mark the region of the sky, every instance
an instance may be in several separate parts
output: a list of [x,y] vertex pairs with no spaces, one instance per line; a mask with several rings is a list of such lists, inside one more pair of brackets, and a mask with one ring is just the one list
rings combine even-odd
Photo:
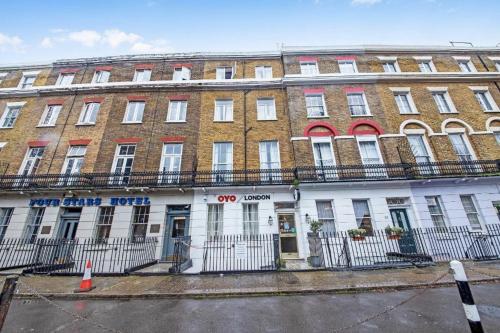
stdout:
[[500,42],[500,0],[148,0],[0,0],[1,15],[0,26],[0,64],[35,63],[71,58],[132,54],[176,52],[247,51],[278,50],[280,45],[291,46],[323,46],[373,44],[430,45],[449,45],[449,41],[470,41],[476,46],[494,46]]

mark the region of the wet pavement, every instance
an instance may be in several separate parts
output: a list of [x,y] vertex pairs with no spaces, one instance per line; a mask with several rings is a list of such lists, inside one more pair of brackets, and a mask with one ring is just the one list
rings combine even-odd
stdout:
[[[395,292],[378,293],[374,292],[357,294],[322,294],[295,296],[252,297],[193,299],[74,300],[57,300],[55,306],[39,299],[21,300],[15,299],[11,307],[3,332],[103,332],[107,329],[119,332],[337,332],[374,332],[455,332],[470,332],[456,287],[407,290]],[[500,284],[483,284],[471,286],[486,332],[500,332]],[[420,294],[408,302],[386,313],[381,313],[389,308],[410,298],[416,294]],[[359,325],[355,323],[380,313],[380,315]],[[62,311],[58,307],[86,318],[81,319]]]
[[[448,264],[440,264],[435,266],[420,268],[388,269],[365,271],[342,271],[278,272],[243,274],[205,275],[173,275],[94,277],[92,282],[97,288],[86,294],[73,294],[73,290],[79,286],[82,277],[42,276],[21,276],[18,291],[18,296],[34,294],[26,287],[29,286],[41,294],[62,298],[77,297],[123,298],[144,297],[193,297],[214,296],[219,297],[244,295],[281,294],[292,294],[322,292],[360,292],[383,288],[404,289],[410,287],[426,285],[434,282],[440,277],[439,283],[449,284],[453,283],[452,275],[448,274]],[[490,262],[468,262],[464,263],[467,274],[471,281],[500,281],[500,260]],[[0,285],[5,277],[0,276]]]

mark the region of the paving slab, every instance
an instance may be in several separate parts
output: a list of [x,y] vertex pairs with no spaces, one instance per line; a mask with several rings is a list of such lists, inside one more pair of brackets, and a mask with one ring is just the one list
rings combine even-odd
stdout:
[[[181,297],[226,297],[246,295],[251,296],[274,294],[339,293],[359,292],[383,289],[407,289],[431,285],[439,286],[452,285],[454,281],[445,262],[424,268],[407,268],[374,270],[336,271],[274,272],[239,274],[187,275],[161,275],[143,276],[135,275],[102,277],[93,277],[93,284],[96,288],[88,293],[74,294],[73,290],[79,286],[82,277],[74,276],[47,276],[35,275],[21,276],[18,291],[15,297],[33,297],[36,293],[55,298],[126,298]],[[469,280],[476,283],[485,282],[500,281],[500,261],[464,263]],[[6,276],[0,276],[2,284]]]

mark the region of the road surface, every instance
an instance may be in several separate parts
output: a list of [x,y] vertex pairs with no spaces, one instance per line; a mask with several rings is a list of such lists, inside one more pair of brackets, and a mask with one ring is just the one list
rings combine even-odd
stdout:
[[[3,332],[102,332],[106,331],[92,325],[93,321],[120,332],[331,332],[373,315],[412,296],[421,291],[417,289],[408,291],[334,295],[327,294],[317,295],[210,299],[91,300],[79,301],[55,301],[65,309],[83,316],[90,320],[82,320],[71,316],[43,300],[15,300],[12,305]],[[340,332],[469,332],[467,324],[456,288],[429,289],[414,299],[390,312],[349,329]],[[500,284],[473,285],[473,292],[480,311],[486,332],[500,332]]]

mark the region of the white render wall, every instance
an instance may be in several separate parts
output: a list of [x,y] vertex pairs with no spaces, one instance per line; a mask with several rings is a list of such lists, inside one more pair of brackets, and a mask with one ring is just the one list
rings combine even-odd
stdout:
[[488,224],[500,222],[493,204],[494,201],[500,201],[500,180],[496,178],[480,179],[476,180],[472,178],[464,181],[460,180],[440,180],[428,182],[424,184],[420,182],[412,183],[411,191],[415,207],[419,214],[420,227],[434,227],[426,202],[425,196],[440,196],[446,219],[447,226],[469,226],[469,222],[460,199],[460,195],[474,195],[476,204],[481,218],[481,223]]

